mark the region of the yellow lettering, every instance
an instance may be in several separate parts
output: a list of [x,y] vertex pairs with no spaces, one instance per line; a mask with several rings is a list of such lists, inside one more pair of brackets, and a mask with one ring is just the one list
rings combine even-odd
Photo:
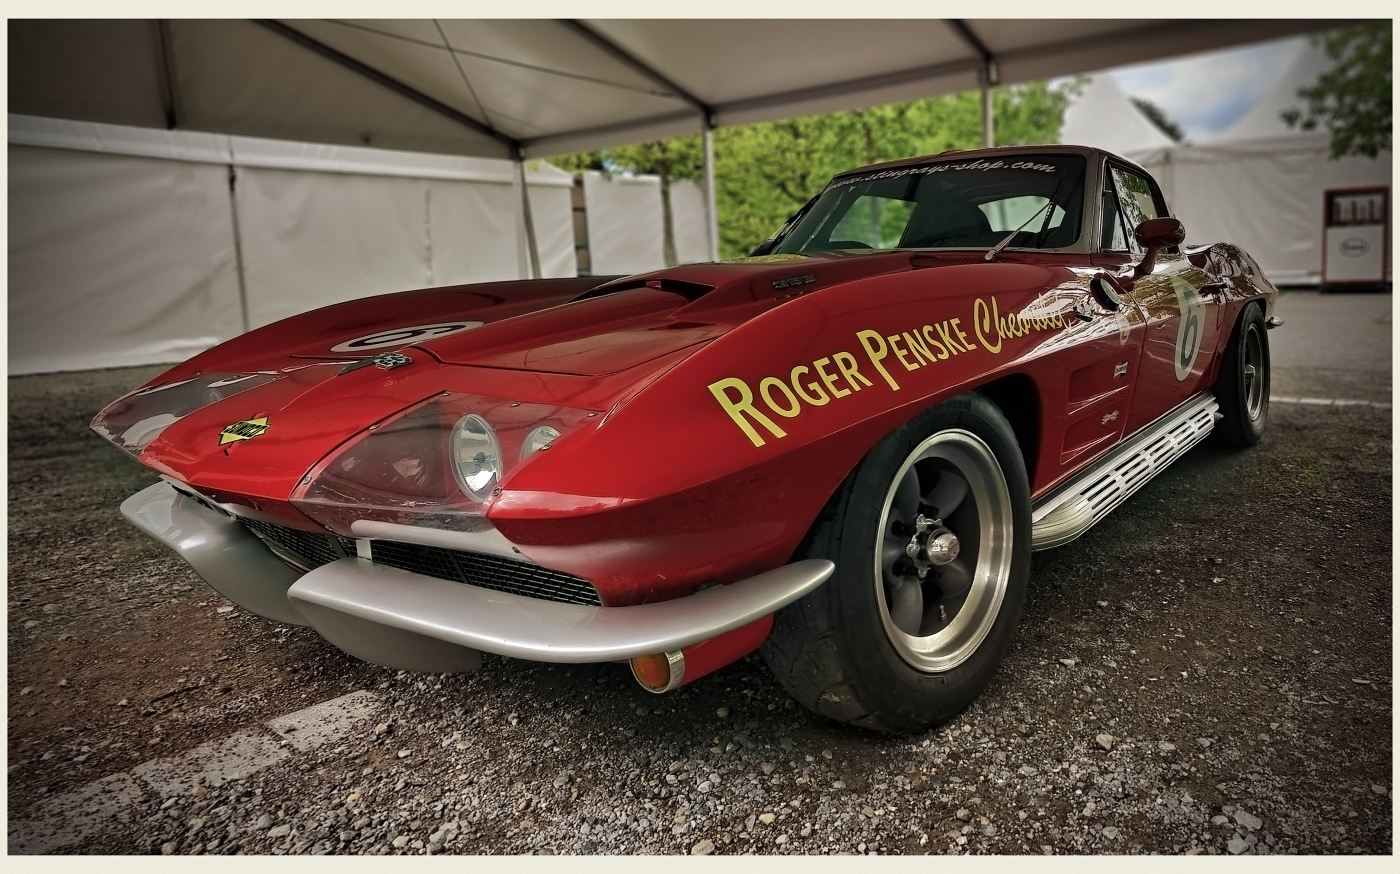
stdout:
[[[787,433],[766,416],[754,408],[752,392],[743,380],[731,377],[723,379],[709,385],[708,388],[730,417],[749,438],[754,445],[760,447],[766,442],[743,415],[746,414],[762,425],[777,438],[785,437]],[[731,388],[738,392],[737,399],[731,399],[728,392]]]
[[912,364],[906,359],[907,350],[904,350],[899,344],[900,336],[896,334],[887,337],[889,347],[893,350],[900,361],[904,366],[906,370],[911,371],[917,369],[920,365],[916,362]]
[[867,387],[874,384],[859,371],[856,359],[849,353],[842,351],[834,354],[833,358],[838,368],[847,381],[856,392],[860,390],[862,381]]
[[[973,321],[974,333],[983,347],[993,354],[999,354],[1002,347],[1002,339],[997,330],[997,309],[994,297],[990,308],[984,299],[979,298],[974,301],[974,314]],[[988,338],[989,333],[997,337],[994,345]]]
[[824,365],[829,364],[830,358],[824,358],[814,362],[814,367],[821,378],[833,396],[837,398],[845,396],[851,393],[849,389],[838,389],[835,383],[838,375],[827,373],[824,369]]
[[936,347],[938,360],[945,360],[950,357],[949,353],[945,346],[935,338],[933,326],[926,325],[921,328],[924,339],[927,340],[931,347]]
[[949,334],[948,321],[938,323],[937,328],[938,332],[942,339],[942,345],[953,355],[958,354],[961,350],[953,339]]
[[[814,406],[822,406],[830,402],[830,398],[822,388],[820,384],[815,382],[809,383],[804,388],[800,381],[800,376],[809,372],[809,368],[802,365],[793,368],[790,375],[791,384],[798,396],[808,403]],[[809,395],[806,390],[811,390],[815,392],[815,396]]]
[[973,351],[973,348],[968,341],[967,337],[959,326],[959,318],[954,318],[950,320],[953,330],[957,335],[965,350],[968,351]]
[[933,363],[935,359],[923,341],[916,332],[912,334],[908,332],[904,332],[902,336],[911,351],[919,361],[923,364]]
[[[801,411],[801,405],[788,387],[782,380],[770,376],[760,381],[760,394],[769,408],[783,417],[790,418],[797,416]],[[776,387],[783,394],[790,406],[781,406],[774,401],[771,395],[771,390]]]
[[884,339],[878,332],[871,330],[858,331],[857,336],[868,355],[872,364],[880,373],[893,390],[898,391],[900,387],[883,366],[880,362],[889,354]]

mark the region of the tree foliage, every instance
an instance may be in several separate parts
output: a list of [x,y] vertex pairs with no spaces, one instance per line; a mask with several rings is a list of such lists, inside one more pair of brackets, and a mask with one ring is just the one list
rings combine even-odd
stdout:
[[1174,142],[1180,144],[1185,141],[1185,135],[1183,129],[1167,115],[1164,109],[1148,99],[1134,96],[1129,98],[1133,105],[1157,128]]
[[1330,153],[1333,159],[1351,155],[1374,157],[1381,151],[1392,149],[1392,24],[1388,21],[1361,23],[1314,37],[1325,49],[1334,66],[1322,74],[1312,86],[1300,89],[1297,94],[1307,102],[1305,108],[1285,110],[1281,115],[1288,125],[1311,131],[1322,125],[1331,135]]
[[[952,150],[978,148],[981,143],[981,102],[976,91],[773,122],[719,128],[715,134],[716,195],[720,232],[720,257],[741,257],[762,242],[839,172],[873,163]],[[1077,80],[1053,88],[1043,81],[994,89],[996,145],[1055,143],[1059,138],[1066,106],[1083,85]],[[563,170],[648,173],[661,176],[666,194],[672,180],[701,178],[703,171],[700,135],[686,136],[549,159]]]

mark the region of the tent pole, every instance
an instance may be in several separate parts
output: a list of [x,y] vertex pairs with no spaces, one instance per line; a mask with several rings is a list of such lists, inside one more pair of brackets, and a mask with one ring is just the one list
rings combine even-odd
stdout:
[[995,145],[994,126],[994,109],[992,87],[996,82],[996,72],[995,63],[989,59],[985,63],[981,78],[982,122],[982,144],[984,148],[991,148]]
[[540,258],[534,225],[529,200],[525,169],[525,161],[523,152],[518,152],[516,163],[517,173],[521,196],[521,206],[528,250],[530,273],[529,279],[537,279],[542,278]]
[[719,261],[719,245],[715,182],[713,140],[714,116],[707,113],[702,133],[707,227],[710,261]]
[[237,202],[236,183],[237,175],[235,165],[231,163],[227,165],[235,264],[239,298],[240,312],[243,333],[249,332],[251,328],[244,264],[241,241],[241,235]]

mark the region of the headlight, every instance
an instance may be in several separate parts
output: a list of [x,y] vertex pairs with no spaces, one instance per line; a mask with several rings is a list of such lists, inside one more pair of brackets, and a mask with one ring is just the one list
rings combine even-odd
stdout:
[[461,419],[453,429],[451,455],[454,464],[453,469],[459,484],[468,495],[479,502],[484,501],[495,487],[503,475],[500,448],[494,432],[490,425],[478,415],[470,414]]
[[494,491],[518,464],[544,446],[597,420],[585,410],[452,393],[436,395],[366,430],[318,463],[292,494],[291,503],[319,523],[343,536],[353,536],[355,521],[377,521],[448,530],[476,531]]
[[555,427],[545,425],[538,427],[529,432],[522,444],[520,455],[522,461],[539,450],[547,448],[562,435]]

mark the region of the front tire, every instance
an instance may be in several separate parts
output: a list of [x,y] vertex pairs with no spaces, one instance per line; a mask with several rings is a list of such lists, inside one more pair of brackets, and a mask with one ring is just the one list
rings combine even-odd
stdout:
[[1012,638],[1025,597],[1030,561],[1030,501],[1024,460],[1012,430],[999,409],[982,395],[961,395],[912,420],[879,443],[851,473],[814,526],[802,548],[802,557],[828,558],[837,564],[832,580],[779,613],[762,653],[778,681],[805,707],[839,721],[888,732],[917,732],[947,721],[962,711],[991,680]]
[[1265,322],[1258,303],[1250,303],[1245,307],[1225,355],[1215,391],[1222,418],[1213,429],[1210,439],[1215,445],[1231,447],[1253,446],[1262,436],[1267,420],[1270,390],[1270,356]]

